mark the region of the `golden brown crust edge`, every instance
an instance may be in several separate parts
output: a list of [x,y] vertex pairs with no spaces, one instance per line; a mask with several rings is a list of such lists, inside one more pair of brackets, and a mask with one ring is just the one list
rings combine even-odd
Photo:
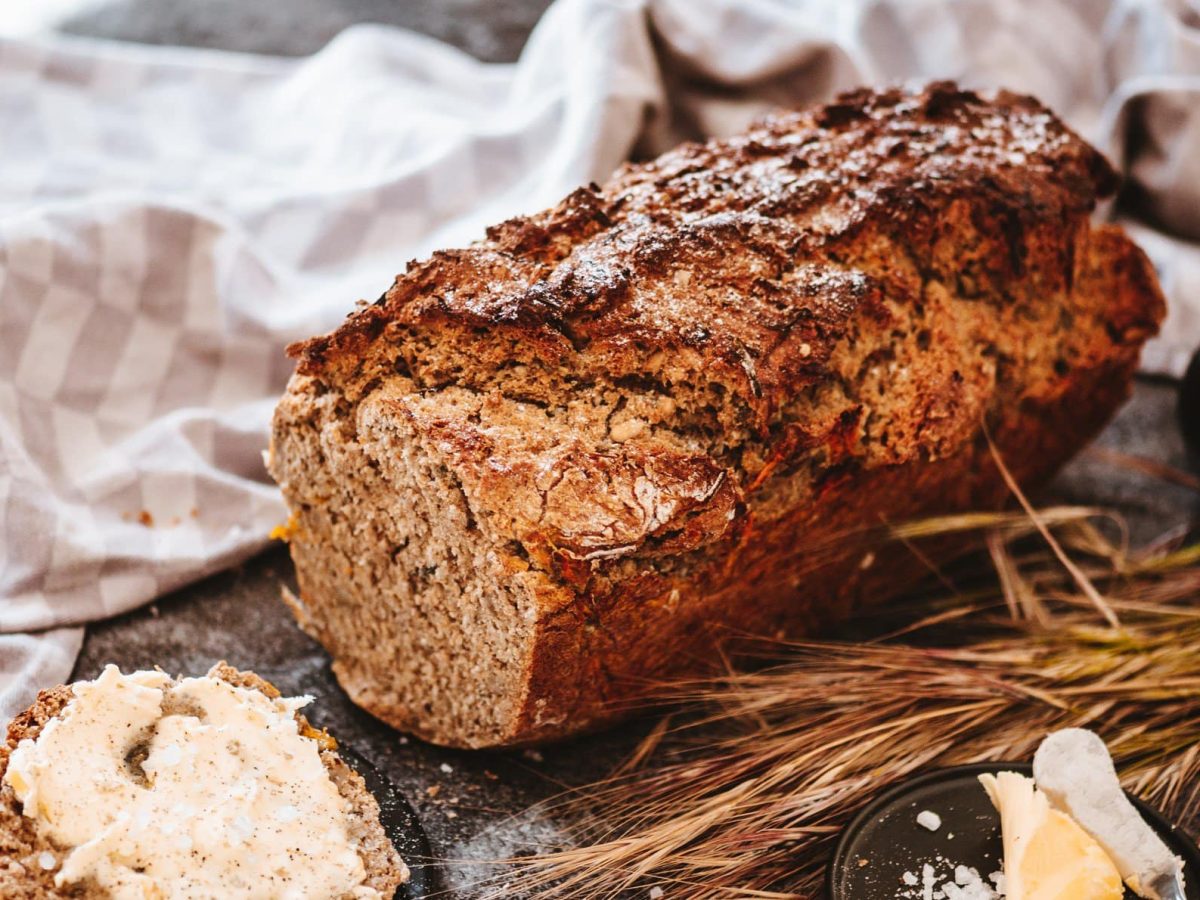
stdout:
[[[11,754],[22,739],[35,740],[45,724],[58,715],[74,696],[69,684],[41,691],[32,705],[12,719],[7,728],[7,741],[0,748],[0,896],[8,900],[59,900],[63,898],[105,900],[108,893],[82,887],[57,888],[54,883],[54,872],[42,869],[37,859],[40,852],[55,849],[38,835],[33,821],[23,814],[21,805],[12,788],[2,780]],[[316,731],[301,714],[297,714],[301,732],[319,743],[321,758],[339,792],[351,806],[352,836],[358,841],[368,876],[366,884],[389,898],[407,878],[407,869],[382,827],[378,804],[359,775],[337,754],[335,741],[326,733]],[[254,672],[238,670],[222,661],[214,666],[208,674],[233,685],[259,691],[271,698],[282,696],[276,688]]]

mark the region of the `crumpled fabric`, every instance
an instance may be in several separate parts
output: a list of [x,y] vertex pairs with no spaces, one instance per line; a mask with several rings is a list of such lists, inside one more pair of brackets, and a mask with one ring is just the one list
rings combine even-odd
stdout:
[[291,371],[285,344],[333,328],[359,298],[376,298],[410,259],[480,237],[487,225],[550,205],[583,182],[604,180],[623,159],[660,152],[684,139],[732,133],[772,106],[811,103],[857,85],[944,79],[1035,94],[1109,154],[1128,179],[1119,213],[1156,263],[1171,304],[1163,334],[1146,348],[1146,370],[1179,375],[1200,334],[1200,8],[1187,2],[928,0],[561,0],[548,11],[516,65],[486,65],[420,35],[376,26],[352,27],[311,58],[297,60],[58,37],[0,41],[0,588],[0,713],[11,714],[43,687],[68,678],[84,623],[118,614],[260,551],[286,512],[261,462],[271,410]]

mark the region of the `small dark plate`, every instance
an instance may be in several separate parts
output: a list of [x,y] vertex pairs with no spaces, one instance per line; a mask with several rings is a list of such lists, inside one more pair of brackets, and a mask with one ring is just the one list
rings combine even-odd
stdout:
[[[936,770],[893,787],[864,808],[843,830],[827,872],[827,897],[831,900],[893,900],[908,888],[901,879],[906,871],[920,876],[923,863],[944,859],[938,870],[944,872],[959,864],[975,868],[984,879],[1002,868],[1003,857],[999,816],[977,778],[980,774],[1013,771],[1030,776],[1033,768],[1028,764],[987,763]],[[1200,900],[1200,851],[1195,843],[1150,806],[1131,796],[1137,810],[1174,852],[1184,859],[1188,900]],[[926,809],[941,816],[942,826],[934,833],[916,823],[916,815]],[[1137,900],[1127,889],[1125,897]]]
[[397,889],[394,900],[420,900],[434,895],[437,890],[437,875],[428,838],[415,812],[391,781],[361,755],[340,745],[337,752],[363,779],[368,789],[375,797],[380,807],[380,820],[386,833],[410,871],[410,879]]

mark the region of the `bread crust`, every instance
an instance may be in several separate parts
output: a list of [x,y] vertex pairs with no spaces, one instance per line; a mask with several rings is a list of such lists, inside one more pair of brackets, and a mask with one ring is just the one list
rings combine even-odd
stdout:
[[[48,722],[60,714],[75,695],[68,684],[41,691],[31,707],[15,716],[8,726],[6,743],[0,747],[0,896],[13,900],[58,900],[65,897],[86,900],[106,900],[108,892],[92,886],[77,885],[60,888],[54,885],[55,870],[46,871],[37,863],[40,852],[56,849],[38,832],[34,821],[23,814],[22,806],[12,787],[3,780],[11,754],[23,739],[35,740]],[[333,737],[314,729],[300,713],[295,714],[302,734],[318,742],[322,761],[342,797],[350,804],[351,832],[358,845],[368,875],[365,884],[389,898],[409,873],[380,823],[378,804],[361,777],[339,757]],[[274,686],[251,671],[241,671],[220,661],[207,674],[233,685],[258,691],[273,699],[282,696]]]
[[[854,316],[887,317],[881,298],[891,285],[887,260],[855,257],[881,232],[890,239],[885,250],[912,255],[942,276],[961,276],[970,262],[979,281],[1010,282],[1047,256],[1060,277],[1070,278],[1069,249],[1061,236],[1040,233],[1047,222],[1061,229],[1114,191],[1117,177],[1105,159],[1033,98],[1002,92],[990,101],[942,82],[919,93],[859,90],[815,109],[774,114],[739,138],[682,146],[649,163],[627,166],[606,185],[580,188],[553,209],[489,229],[487,241],[413,262],[387,293],[335,331],[289,347],[301,374],[338,379],[358,371],[383,334],[430,322],[509,332],[555,358],[567,359],[586,346],[590,364],[623,372],[645,372],[645,352],[692,351],[696,370],[717,371],[751,409],[759,428],[799,390],[834,374],[830,359]],[[993,229],[971,260],[960,256],[961,246],[938,247],[939,239],[958,237],[944,216],[957,201]],[[1132,327],[1153,328],[1154,296]],[[718,295],[728,289],[732,302],[721,304]],[[678,272],[692,274],[681,290]],[[714,320],[714,300],[726,315]]]
[[[685,146],[574,193],[555,208],[496,226],[481,243],[414,263],[376,303],[359,309],[335,332],[294,345],[298,371],[276,415],[271,468],[300,524],[292,541],[306,625],[335,655],[335,669],[352,698],[381,718],[435,741],[472,746],[530,742],[570,733],[615,716],[651,679],[702,665],[716,642],[736,633],[809,633],[904,588],[921,569],[903,550],[868,547],[870,531],[883,522],[1004,503],[1008,492],[990,457],[987,433],[1023,485],[1037,486],[1097,432],[1126,397],[1143,341],[1156,331],[1165,307],[1148,259],[1117,227],[1088,222],[1098,198],[1112,194],[1117,179],[1106,161],[1034,99],[1003,92],[987,98],[942,82],[917,92],[856,90],[822,107],[770,116],[738,138]],[[501,725],[448,722],[428,699],[437,683],[392,670],[371,648],[404,636],[372,633],[366,641],[335,622],[347,607],[420,603],[420,586],[381,598],[328,558],[371,560],[370,540],[336,523],[377,504],[381,489],[405,505],[397,459],[419,443],[434,458],[475,541],[488,545],[496,589],[519,583],[521,672],[506,689],[514,704]],[[343,485],[346,505],[332,509],[328,485]],[[359,478],[363,466],[379,475],[369,486]],[[408,543],[398,525],[386,539]]]

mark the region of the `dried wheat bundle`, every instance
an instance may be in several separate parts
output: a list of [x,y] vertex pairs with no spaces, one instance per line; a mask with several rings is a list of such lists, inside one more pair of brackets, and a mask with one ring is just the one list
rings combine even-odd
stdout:
[[905,632],[862,643],[824,641],[765,646],[762,667],[664,685],[660,696],[671,708],[623,768],[608,780],[567,793],[547,805],[556,819],[570,823],[568,845],[514,860],[492,894],[603,899],[660,888],[666,897],[817,897],[833,838],[852,812],[891,782],[930,767],[989,760],[1028,760],[1046,732],[1070,725],[1091,727],[1107,740],[1128,787],[1183,823],[1192,824],[1200,803],[1200,545],[1185,545],[1176,535],[1133,553],[1124,545],[1119,517],[1095,509],[1072,507],[1035,510],[1021,498],[1024,512],[943,517],[892,528],[887,538],[921,543],[976,531],[985,549],[965,571],[972,586],[924,602]]

